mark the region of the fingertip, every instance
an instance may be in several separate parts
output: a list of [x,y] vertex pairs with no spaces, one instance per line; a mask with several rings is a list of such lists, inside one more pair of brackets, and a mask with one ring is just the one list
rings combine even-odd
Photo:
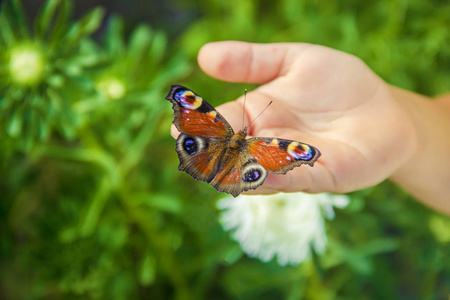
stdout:
[[198,56],[198,63],[201,69],[210,76],[226,81],[235,82],[242,81],[242,72],[244,72],[247,64],[244,62],[249,60],[247,56],[251,54],[250,47],[251,49],[251,44],[245,42],[231,41],[221,41],[219,42],[214,42],[206,44],[200,49]]
[[172,124],[170,132],[173,137],[173,138],[177,139],[180,134],[180,133],[174,124],[173,126]]

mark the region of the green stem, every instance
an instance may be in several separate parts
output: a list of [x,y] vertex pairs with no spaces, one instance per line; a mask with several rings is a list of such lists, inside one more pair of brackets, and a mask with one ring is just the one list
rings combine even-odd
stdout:
[[34,154],[38,157],[42,155],[56,158],[60,159],[76,161],[94,164],[99,166],[104,172],[108,177],[112,186],[117,186],[121,181],[120,170],[116,167],[116,163],[113,157],[112,157],[104,151],[95,149],[89,149],[73,148],[63,147],[55,145],[46,145],[38,148]]
[[156,127],[160,119],[159,115],[161,108],[159,107],[152,110],[149,115],[146,122],[135,139],[132,145],[130,145],[129,150],[126,155],[123,159],[120,168],[122,170],[122,174],[126,174],[141,160],[144,151],[146,147],[155,134]]
[[106,176],[103,176],[100,184],[98,187],[96,192],[91,201],[89,208],[83,221],[80,229],[80,233],[82,237],[87,237],[94,233],[96,227],[98,223],[99,218],[105,204],[109,197],[112,192],[112,187],[109,181]]

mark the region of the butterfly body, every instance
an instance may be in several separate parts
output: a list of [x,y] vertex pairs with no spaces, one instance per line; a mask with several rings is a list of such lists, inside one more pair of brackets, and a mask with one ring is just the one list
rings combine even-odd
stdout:
[[295,141],[273,138],[247,138],[247,127],[235,133],[226,120],[208,103],[192,91],[182,86],[173,85],[166,99],[172,102],[174,111],[174,124],[181,133],[176,142],[176,151],[180,161],[179,170],[185,171],[196,179],[210,183],[216,190],[232,194],[234,198],[244,191],[255,189],[263,183],[268,173],[279,174],[284,174],[295,167],[305,164],[312,166],[320,155],[319,150],[312,146]]

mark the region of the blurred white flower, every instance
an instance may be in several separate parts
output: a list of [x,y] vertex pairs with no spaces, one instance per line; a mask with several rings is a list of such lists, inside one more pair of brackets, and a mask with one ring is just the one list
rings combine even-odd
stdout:
[[311,245],[317,253],[323,253],[327,240],[324,225],[324,217],[330,220],[335,217],[333,207],[344,208],[349,204],[349,197],[341,195],[294,193],[280,193],[273,195],[242,195],[236,198],[228,197],[218,201],[218,207],[222,212],[220,217],[222,225],[225,230],[232,230],[232,237],[239,242],[244,252],[251,257],[256,257],[265,262],[269,261],[276,256],[279,264],[283,266],[288,265],[297,265],[310,256]]

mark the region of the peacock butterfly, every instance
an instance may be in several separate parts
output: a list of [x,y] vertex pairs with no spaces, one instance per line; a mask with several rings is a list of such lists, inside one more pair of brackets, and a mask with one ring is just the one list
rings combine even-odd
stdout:
[[176,141],[176,151],[180,160],[179,169],[189,174],[197,180],[208,182],[219,192],[225,192],[237,197],[240,193],[251,189],[255,189],[263,183],[268,173],[277,174],[284,174],[288,171],[303,164],[313,165],[321,154],[317,148],[303,143],[285,139],[257,137],[246,139],[248,126],[236,133],[235,133],[227,121],[216,109],[188,88],[178,85],[173,85],[165,99],[173,103],[174,117],[173,123],[181,133]]

